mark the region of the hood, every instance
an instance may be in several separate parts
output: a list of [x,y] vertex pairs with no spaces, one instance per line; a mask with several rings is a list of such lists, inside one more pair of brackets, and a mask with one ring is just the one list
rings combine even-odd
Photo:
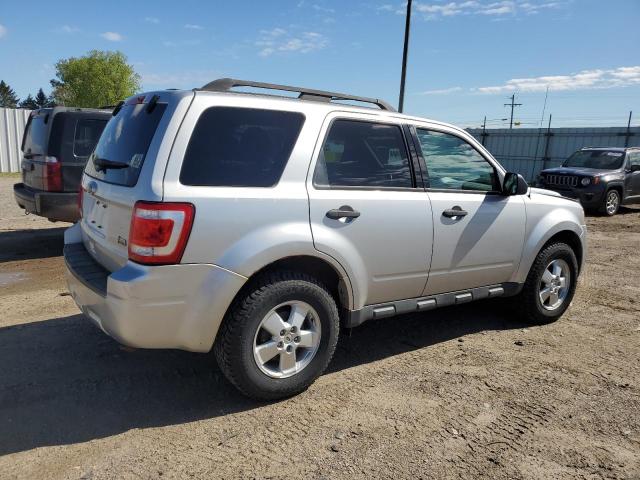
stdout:
[[541,188],[534,187],[530,187],[530,194],[538,194],[550,196],[561,197],[563,196],[558,192]]
[[541,174],[551,174],[572,175],[595,176],[599,176],[617,173],[617,170],[605,169],[599,169],[576,167],[558,167],[546,169],[541,171]]

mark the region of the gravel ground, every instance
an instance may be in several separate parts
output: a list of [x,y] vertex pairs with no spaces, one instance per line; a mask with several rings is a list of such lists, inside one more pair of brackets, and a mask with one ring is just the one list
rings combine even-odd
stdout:
[[64,224],[54,224],[34,216],[24,216],[13,202],[11,187],[16,178],[0,177],[0,478],[284,478],[560,478],[640,478],[640,208],[623,209],[615,218],[589,217],[589,257],[572,306],[558,323],[541,327],[527,327],[509,315],[502,302],[492,301],[369,323],[344,335],[328,371],[306,392],[290,400],[268,404],[243,399],[223,378],[212,356],[174,351],[131,350],[120,346],[83,318],[66,292],[61,254]]

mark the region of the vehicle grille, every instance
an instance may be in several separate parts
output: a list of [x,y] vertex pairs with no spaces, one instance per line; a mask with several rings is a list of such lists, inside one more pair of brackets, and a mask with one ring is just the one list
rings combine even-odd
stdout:
[[545,183],[548,185],[560,186],[575,187],[578,185],[578,177],[574,176],[562,175],[549,175],[549,174],[545,176]]

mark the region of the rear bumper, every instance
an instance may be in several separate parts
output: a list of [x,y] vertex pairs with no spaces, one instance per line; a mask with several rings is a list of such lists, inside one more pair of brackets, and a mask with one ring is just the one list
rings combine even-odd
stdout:
[[173,348],[204,353],[211,349],[221,322],[230,303],[245,282],[246,278],[215,265],[193,264],[158,266],[143,266],[130,261],[120,270],[110,273],[94,261],[80,241],[79,225],[75,225],[65,232],[65,245],[64,254],[67,270],[66,274],[69,290],[79,308],[89,318],[107,334],[123,344],[139,348]]
[[13,186],[14,192],[14,197],[18,205],[26,211],[53,220],[71,222],[76,222],[79,217],[77,205],[77,193],[73,192],[48,192],[29,189],[22,183],[18,183]]

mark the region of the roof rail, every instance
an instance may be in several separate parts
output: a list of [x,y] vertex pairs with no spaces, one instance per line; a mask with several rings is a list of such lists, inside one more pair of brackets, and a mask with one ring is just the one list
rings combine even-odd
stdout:
[[393,107],[383,100],[331,92],[298,87],[267,83],[226,78],[222,78],[213,81],[196,90],[220,92],[225,92],[237,87],[248,87],[295,92],[300,92],[299,99],[326,102],[330,102],[334,100],[347,100],[375,104],[382,110],[395,111]]

